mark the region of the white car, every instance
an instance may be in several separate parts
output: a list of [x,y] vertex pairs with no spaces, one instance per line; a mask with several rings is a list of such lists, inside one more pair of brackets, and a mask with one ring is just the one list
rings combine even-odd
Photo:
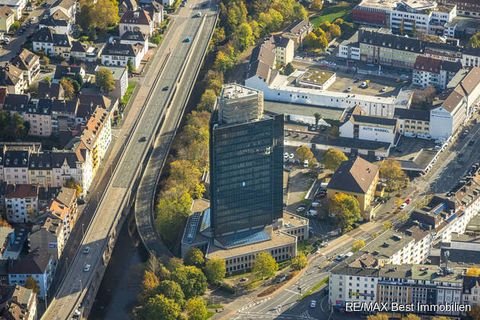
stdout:
[[311,206],[314,208],[318,207],[320,204],[319,202],[315,201],[311,203]]
[[317,304],[316,300],[311,300],[310,304],[310,308],[316,308],[316,304]]
[[400,209],[405,209],[407,207],[407,203],[403,203],[400,207]]
[[90,247],[85,247],[83,250],[83,254],[88,254],[90,251]]
[[90,271],[91,267],[91,265],[90,264],[86,264],[83,269],[84,272],[86,272]]

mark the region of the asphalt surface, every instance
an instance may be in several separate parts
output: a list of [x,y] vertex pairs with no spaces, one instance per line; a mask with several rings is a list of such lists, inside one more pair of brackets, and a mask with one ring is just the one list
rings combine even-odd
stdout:
[[[165,163],[188,101],[192,89],[203,59],[204,55],[196,55],[191,58],[190,64],[197,67],[188,68],[189,72],[185,73],[178,87],[181,88],[174,97],[170,105],[179,106],[178,108],[168,108],[164,120],[161,130],[154,144],[154,148],[148,162],[144,172],[136,195],[135,206],[135,218],[139,234],[147,250],[158,257],[171,257],[172,255],[170,251],[164,244],[156,230],[154,218],[155,214],[154,209],[154,202],[158,183]],[[197,48],[198,52],[206,52],[211,34],[204,32]],[[210,17],[209,23],[215,23]],[[206,28],[213,32],[213,28]]]
[[[131,195],[143,162],[149,148],[148,142],[152,140],[159,124],[170,93],[169,90],[173,89],[184,64],[187,60],[189,51],[196,42],[194,38],[198,37],[198,43],[209,40],[205,33],[209,35],[214,26],[216,14],[209,7],[201,9],[192,6],[188,6],[180,10],[178,15],[174,17],[171,27],[158,51],[161,57],[151,64],[162,66],[159,75],[152,83],[153,92],[149,98],[131,135],[125,137],[124,148],[118,164],[113,171],[113,177],[109,181],[100,199],[91,223],[85,229],[85,234],[73,260],[69,265],[67,274],[42,319],[69,319],[82,301],[87,306],[94,298],[85,289],[93,285],[99,287],[103,270],[109,258],[106,248],[114,243],[110,236],[114,230],[118,230],[117,224],[124,208]],[[192,48],[192,61],[199,55],[204,53],[197,48]],[[193,18],[193,11],[201,11],[205,14],[200,18]],[[200,34],[196,33],[203,21],[204,26]],[[87,254],[82,253],[85,247],[89,247],[91,251]],[[85,269],[87,265],[91,265],[89,271]],[[139,142],[145,136],[147,141]],[[186,42],[187,37],[192,40]],[[165,86],[170,89],[164,91]]]

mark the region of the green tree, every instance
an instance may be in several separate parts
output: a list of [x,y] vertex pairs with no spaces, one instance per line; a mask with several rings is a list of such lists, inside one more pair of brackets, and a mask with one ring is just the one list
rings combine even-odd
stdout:
[[480,320],[480,305],[477,304],[477,305],[472,306],[471,310],[467,312],[468,316],[473,320]]
[[478,32],[474,34],[469,40],[468,46],[472,48],[480,48],[480,32]]
[[72,80],[68,78],[63,78],[60,80],[60,84],[64,90],[64,96],[67,100],[71,100],[75,95],[75,89],[73,85]]
[[212,258],[207,261],[204,270],[205,275],[210,283],[215,284],[221,283],[220,282],[224,279],[226,272],[226,264],[224,259],[222,259]]
[[305,145],[302,145],[296,149],[296,154],[302,163],[303,162],[306,160],[311,164],[315,163],[316,161],[315,157],[313,153],[310,148]]
[[300,270],[306,267],[308,262],[306,255],[302,252],[298,254],[297,255],[297,256],[293,258],[292,257],[291,266],[294,271],[295,270]]
[[234,37],[235,37],[237,44],[237,49],[241,51],[245,50],[245,49],[254,44],[255,40],[255,38],[250,24],[246,22],[244,22],[239,26],[237,31]]
[[393,228],[393,223],[390,221],[385,221],[383,224],[383,230],[389,230]]
[[65,187],[72,189],[75,189],[76,195],[78,197],[83,193],[83,189],[81,185],[73,178],[70,178],[65,181],[64,186]]
[[102,31],[106,31],[108,27],[114,26],[118,23],[120,19],[119,14],[118,5],[117,1],[113,0],[81,0],[80,5],[81,9],[78,16],[78,22],[84,31],[91,31],[95,29]]
[[352,245],[352,251],[355,252],[356,252],[362,249],[366,244],[365,240],[361,239],[357,240],[355,240]]
[[318,127],[319,122],[321,118],[321,114],[317,112],[314,113],[315,121],[315,126]]
[[213,109],[215,105],[217,98],[215,91],[211,89],[206,89],[208,90],[205,90],[201,97],[199,104],[197,106],[197,110],[202,111],[207,111],[211,112]]
[[313,10],[317,10],[318,11],[322,9],[323,7],[323,0],[313,0],[311,3],[311,7]]
[[326,152],[323,158],[323,162],[326,168],[331,170],[335,170],[339,167],[341,163],[347,160],[348,160],[348,158],[341,150],[333,148],[329,148]]
[[115,80],[113,76],[113,74],[109,69],[102,67],[97,70],[95,80],[96,84],[103,92],[108,93],[114,90],[115,88]]
[[30,127],[29,122],[25,121],[22,116],[17,113],[11,114],[8,111],[0,110],[0,135],[2,139],[7,141],[16,139],[20,139],[27,136]]
[[215,71],[213,70],[209,70],[207,74],[206,80],[208,89],[213,90],[213,91],[216,97],[220,94],[224,81],[224,76],[222,72]]
[[186,307],[185,309],[189,320],[204,320],[208,319],[208,312],[206,304],[204,300],[200,297],[196,297],[187,301]]
[[404,187],[405,187],[408,182],[405,172],[401,169],[401,165],[399,161],[395,160],[388,159],[383,161],[380,167],[380,178],[385,181],[387,191],[395,191],[399,190]]
[[34,293],[39,293],[40,289],[38,285],[37,281],[30,276],[29,275],[26,279],[25,284],[25,288],[33,290]]
[[172,279],[179,284],[187,299],[194,297],[203,295],[205,293],[207,286],[207,280],[205,276],[199,268],[192,266],[184,266],[179,268],[172,273]]
[[132,60],[130,59],[128,59],[127,64],[128,73],[131,74],[135,72],[135,67]]
[[197,267],[201,267],[205,264],[205,260],[203,252],[199,249],[195,247],[192,247],[186,254],[184,260],[185,265],[192,265]]
[[215,69],[220,71],[225,72],[229,70],[233,67],[235,63],[235,59],[226,50],[222,50],[218,51],[215,59],[214,66]]
[[147,320],[155,319],[170,320],[177,320],[181,312],[180,306],[173,300],[167,298],[163,295],[156,295],[148,300],[142,311],[142,319]]
[[266,252],[260,252],[256,257],[253,267],[252,271],[255,276],[260,279],[270,278],[275,275],[275,273],[278,269],[278,265],[272,255]]
[[344,193],[337,193],[330,199],[329,208],[330,214],[334,215],[338,220],[343,231],[348,231],[352,229],[354,223],[361,219],[361,213],[358,200],[352,196]]
[[156,288],[156,293],[164,296],[169,299],[171,299],[181,306],[183,306],[185,301],[185,296],[179,284],[173,281],[169,280],[165,280],[160,282],[158,286]]
[[200,198],[205,190],[205,188],[201,182],[202,173],[198,167],[192,162],[188,160],[177,160],[170,163],[169,178],[167,182],[167,186],[171,186],[173,189],[176,186],[182,186],[186,189],[189,194],[196,198]]
[[160,283],[160,281],[156,275],[152,272],[147,270],[147,271],[144,272],[143,280],[142,283],[143,291],[153,292],[153,290],[157,288]]
[[159,200],[156,206],[157,218],[156,223],[160,234],[167,244],[171,245],[176,242],[178,236],[183,229],[184,224],[190,212],[192,202],[192,198],[185,188],[180,186],[170,188],[162,192],[159,198]]
[[341,35],[341,29],[338,25],[334,24],[331,24],[328,30],[333,37],[340,37]]

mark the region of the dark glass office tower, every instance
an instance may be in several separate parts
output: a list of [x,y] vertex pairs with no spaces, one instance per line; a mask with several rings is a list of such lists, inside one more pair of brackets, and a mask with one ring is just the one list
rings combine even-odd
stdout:
[[282,217],[283,203],[283,152],[284,126],[283,115],[268,116],[263,114],[263,93],[256,90],[233,84],[224,86],[218,105],[212,116],[210,131],[210,183],[211,205],[211,225],[214,236],[218,237],[244,231],[256,229],[270,224],[275,220]]

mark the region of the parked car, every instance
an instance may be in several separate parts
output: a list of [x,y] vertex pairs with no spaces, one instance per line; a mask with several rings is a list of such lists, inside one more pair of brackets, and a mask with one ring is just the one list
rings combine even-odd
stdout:
[[316,308],[316,304],[317,304],[316,300],[311,300],[310,304],[310,308]]
[[88,254],[90,252],[91,248],[87,246],[87,248],[86,246],[83,250],[83,254]]
[[85,265],[83,269],[84,272],[86,272],[90,271],[91,267],[91,265],[89,264],[85,264]]
[[299,213],[304,212],[306,210],[306,206],[302,205],[298,206],[300,207],[297,207],[296,212]]
[[407,203],[403,203],[400,207],[400,209],[405,209],[407,207]]

